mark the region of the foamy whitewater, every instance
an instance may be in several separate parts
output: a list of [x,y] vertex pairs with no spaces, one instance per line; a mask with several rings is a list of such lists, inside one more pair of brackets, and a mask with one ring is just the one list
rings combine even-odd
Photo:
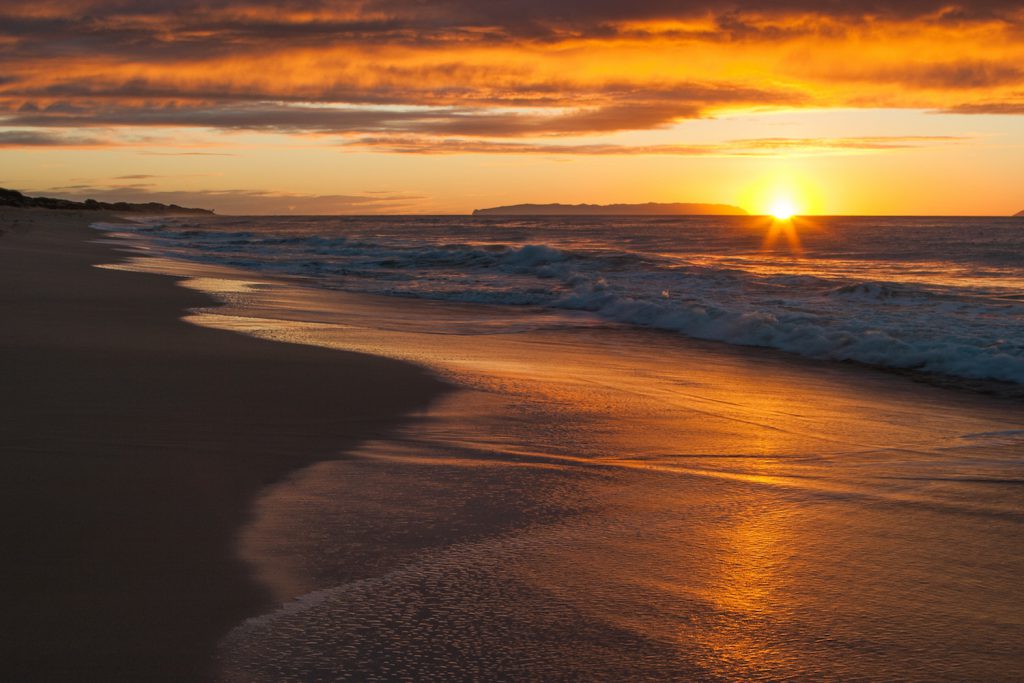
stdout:
[[769,219],[725,217],[633,218],[481,218],[455,217],[227,217],[162,219],[136,228],[157,250],[178,258],[235,266],[278,275],[299,276],[320,287],[365,293],[589,312],[607,321],[674,331],[694,338],[778,349],[814,358],[848,361],[974,379],[1024,384],[1024,220],[1009,218],[888,218],[866,217],[797,219],[793,224],[801,245],[798,249],[782,234],[771,237],[773,226]]

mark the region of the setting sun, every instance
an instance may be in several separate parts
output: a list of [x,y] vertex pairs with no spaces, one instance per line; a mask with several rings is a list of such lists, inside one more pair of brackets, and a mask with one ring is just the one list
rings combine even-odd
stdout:
[[773,203],[770,210],[770,214],[777,220],[788,220],[797,212],[793,202],[787,198],[780,198]]

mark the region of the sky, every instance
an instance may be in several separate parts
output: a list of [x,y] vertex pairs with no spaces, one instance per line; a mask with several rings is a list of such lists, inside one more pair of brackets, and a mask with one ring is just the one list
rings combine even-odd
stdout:
[[966,3],[925,0],[645,0],[368,0],[340,1],[0,0],[0,186],[63,197],[170,202],[234,213],[463,213],[479,207],[528,202],[715,202],[762,214],[783,199],[801,213],[1009,215],[1024,208],[1024,1],[994,0]]

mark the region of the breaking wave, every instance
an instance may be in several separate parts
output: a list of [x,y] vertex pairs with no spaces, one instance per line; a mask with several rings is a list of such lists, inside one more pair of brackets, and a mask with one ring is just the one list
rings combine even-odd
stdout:
[[[969,226],[940,223],[860,226],[858,231],[836,226],[821,245],[812,244],[803,258],[761,250],[735,221],[704,219],[697,223],[590,221],[584,225],[552,218],[546,223],[475,221],[464,219],[296,219],[272,218],[164,221],[135,229],[172,256],[307,278],[318,286],[356,292],[490,304],[524,305],[589,312],[609,321],[678,332],[690,337],[748,346],[769,347],[813,358],[847,361],[961,377],[1024,384],[1024,301],[1022,297],[1024,236],[1002,224],[987,225],[979,248]],[[961,249],[950,243],[959,234]]]

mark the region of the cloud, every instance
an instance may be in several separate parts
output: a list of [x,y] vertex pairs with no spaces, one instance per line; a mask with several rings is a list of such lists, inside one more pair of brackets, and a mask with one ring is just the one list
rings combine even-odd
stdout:
[[[414,136],[516,140],[663,128],[682,120],[772,109],[872,106],[968,112],[1011,101],[1024,80],[1024,8],[1018,0],[945,1],[941,0],[654,0],[631,4],[616,0],[361,0],[357,2],[190,0],[168,4],[151,0],[39,0],[29,3],[0,2],[0,126],[18,130],[2,134],[5,146],[80,146],[153,143],[137,137],[138,128],[184,128],[363,137]],[[76,129],[62,137],[49,129]],[[1000,113],[1021,113],[1011,104]]]
[[846,154],[908,149],[967,141],[972,138],[964,136],[883,136],[827,138],[785,138],[781,137],[732,140],[715,144],[692,144],[628,145],[606,144],[549,144],[456,138],[434,138],[419,136],[384,136],[359,138],[343,142],[343,146],[406,154],[521,154],[598,156],[619,155],[733,156],[772,156],[782,153],[794,155]]
[[[337,134],[382,132],[423,133],[445,135],[513,137],[594,133],[655,128],[683,119],[701,117],[710,104],[739,106],[794,105],[802,102],[801,94],[781,89],[756,88],[727,83],[709,84],[687,82],[663,86],[632,87],[618,83],[603,84],[586,92],[577,92],[562,105],[598,102],[592,106],[511,107],[425,106],[387,107],[310,105],[296,102],[224,102],[195,104],[167,104],[160,106],[112,103],[105,99],[57,100],[45,106],[19,106],[0,116],[6,125],[24,127],[199,127],[232,130],[256,130],[273,132]],[[555,92],[566,85],[554,83],[543,87],[545,93]]]
[[1014,102],[988,102],[954,105],[943,110],[938,113],[967,114],[1013,115],[1024,115],[1024,102],[1020,101]]
[[1018,85],[1024,82],[1024,68],[1016,64],[968,59],[959,61],[928,63],[907,63],[879,66],[830,67],[827,71],[830,78],[872,83],[895,83],[921,88],[945,90],[969,90]]
[[168,152],[148,151],[144,151],[140,154],[155,156],[236,156],[232,153],[210,152]]
[[435,0],[425,7],[415,0],[372,0],[363,6],[392,14],[441,18],[460,17],[464,24],[515,27],[525,30],[532,26],[571,25],[602,25],[631,21],[654,20],[704,16],[708,14],[753,14],[786,15],[796,13],[811,13],[842,18],[879,17],[913,18],[932,17],[968,21],[1012,15],[1021,9],[1019,3],[1012,0],[982,0],[967,2],[950,2],[946,0],[730,0],[721,3],[710,0],[648,0],[642,3],[624,3],[617,0],[562,0],[557,3],[541,0]]
[[79,1],[49,0],[8,8],[8,21],[21,33],[67,31],[69,37],[86,44],[101,38],[127,44],[143,33],[162,37],[161,48],[175,44],[161,27],[168,26],[203,46],[213,47],[215,41],[196,40],[210,34],[235,42],[290,38],[311,41],[321,37],[335,41],[347,38],[367,41],[382,37],[390,41],[426,42],[439,35],[490,40],[496,35],[546,39],[568,32],[605,36],[613,35],[620,26],[641,23],[694,20],[709,17],[722,20],[719,25],[762,18],[782,19],[796,15],[809,15],[846,22],[924,19],[949,24],[1012,19],[1019,16],[1020,4],[1015,0],[978,0],[955,2],[944,0],[734,0],[716,3],[711,0],[647,0],[641,3],[625,3],[618,0],[446,0],[365,0],[343,4],[326,0],[278,2],[179,0],[169,12],[166,4],[146,1],[102,0]]
[[728,145],[735,149],[741,149],[766,151],[773,150],[794,150],[798,151],[831,150],[874,151],[898,149],[906,149],[968,141],[973,138],[966,136],[938,135],[921,136],[911,135],[907,136],[873,136],[826,138],[793,138],[779,137],[732,140]]
[[96,147],[109,145],[111,141],[100,138],[32,130],[0,130],[0,148],[33,147]]
[[402,193],[376,192],[360,194],[313,194],[260,191],[239,189],[216,190],[176,191],[154,190],[150,184],[120,184],[96,186],[81,184],[27,191],[27,194],[58,195],[64,198],[83,200],[90,198],[102,201],[153,202],[211,209],[224,214],[310,214],[393,214],[411,210],[426,198],[421,195]]

